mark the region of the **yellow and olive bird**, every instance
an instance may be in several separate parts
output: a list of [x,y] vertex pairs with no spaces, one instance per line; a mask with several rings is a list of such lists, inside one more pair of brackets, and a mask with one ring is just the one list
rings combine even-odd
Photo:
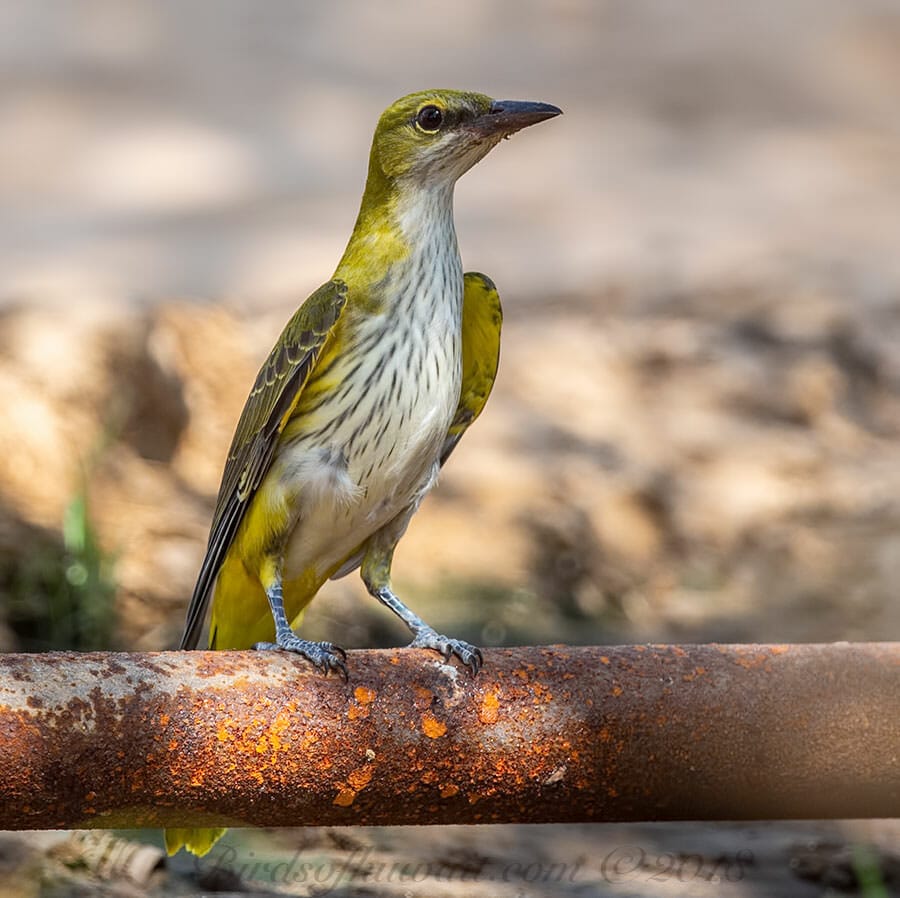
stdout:
[[501,302],[492,281],[483,274],[463,273],[453,222],[453,191],[456,180],[508,135],[561,113],[548,103],[494,100],[481,94],[450,90],[429,90],[403,97],[382,113],[373,139],[365,192],[353,232],[333,278],[313,293],[291,318],[260,370],[241,415],[226,461],[206,553],[189,608],[181,649],[197,648],[210,599],[209,649],[280,649],[302,655],[323,671],[346,672],[343,650],[329,643],[305,641],[294,632],[307,605],[325,581],[361,567],[367,591],[397,615],[413,633],[412,645],[457,657],[476,673],[482,661],[478,648],[437,633],[401,602],[391,589],[391,561],[396,544],[463,433],[482,410],[493,385],[500,351]]
[[[191,600],[181,649],[197,648],[210,600],[209,649],[276,649],[300,654],[322,671],[346,673],[344,650],[330,643],[309,641],[295,634],[304,610],[326,579],[342,576],[359,567],[368,592],[391,610],[413,631],[412,645],[456,657],[476,674],[482,662],[480,650],[464,641],[440,635],[403,604],[391,587],[391,561],[396,545],[462,434],[482,411],[492,387],[499,359],[501,308],[495,285],[484,274],[463,273],[453,222],[454,183],[507,135],[560,114],[558,107],[538,102],[500,101],[472,92],[433,90],[404,96],[382,114],[374,134],[365,190],[353,233],[332,279],[313,293],[292,317],[259,372],[242,413],[227,458],[205,556]],[[172,830],[169,849],[181,843]]]
[[312,294],[292,317],[262,367],[244,407],[227,458],[206,553],[192,597],[181,648],[196,648],[212,597],[209,649],[282,649],[302,655],[323,671],[345,671],[344,652],[331,644],[304,641],[292,629],[323,582],[360,567],[367,590],[400,617],[413,633],[413,645],[456,656],[476,672],[482,659],[474,646],[438,634],[402,604],[390,587],[392,551],[453,448],[487,401],[498,366],[501,311],[497,290],[486,275],[462,272],[453,219],[454,183],[507,135],[561,113],[557,107],[537,102],[500,101],[475,93],[438,89],[412,94],[397,101],[382,114],[374,135],[364,196],[350,241],[332,279]]

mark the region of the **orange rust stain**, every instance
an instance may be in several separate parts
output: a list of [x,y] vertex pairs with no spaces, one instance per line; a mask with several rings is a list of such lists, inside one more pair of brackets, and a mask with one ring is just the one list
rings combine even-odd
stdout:
[[421,781],[426,784],[431,784],[437,782],[438,778],[438,772],[431,770],[424,772],[421,777]]
[[772,645],[768,646],[728,647],[722,646],[718,649],[721,654],[730,656],[732,661],[747,670],[762,668],[767,672],[771,671],[770,661],[772,656],[780,655],[791,651],[791,645]]
[[191,778],[190,784],[194,787],[199,787],[203,785],[204,780],[204,776],[202,770],[199,770],[194,772]]
[[598,735],[601,742],[609,742],[611,738],[611,734],[608,728],[604,726],[599,731]]
[[356,796],[356,791],[350,788],[342,788],[332,802],[334,805],[342,807],[348,807],[352,805]]
[[348,707],[347,715],[350,720],[354,720],[368,717],[370,712],[369,706],[375,699],[377,694],[375,690],[364,686],[358,686],[354,691],[354,697],[355,701]]
[[609,665],[610,661],[609,657],[604,655],[600,657],[600,659],[601,663],[605,665]]
[[367,765],[352,772],[348,776],[348,783],[356,792],[360,791],[368,785],[371,780],[373,773],[372,765]]
[[610,693],[615,697],[621,696],[623,690],[620,686],[614,685]]
[[159,717],[159,724],[164,727],[167,726],[171,718],[169,714],[165,713],[161,713]]
[[228,728],[235,723],[232,719],[229,718],[219,722],[217,726],[217,737],[218,741],[223,742],[233,740],[234,736],[230,733]]
[[447,728],[446,724],[434,717],[429,711],[422,715],[422,730],[427,737],[432,738],[438,738],[443,736],[447,733]]
[[440,790],[440,796],[445,799],[450,798],[459,793],[459,787],[451,783],[443,786]]
[[168,744],[168,751],[173,752],[178,748],[178,741],[174,739],[171,739]]
[[764,663],[764,659],[761,656],[751,657],[742,654],[735,656],[734,660],[738,665],[747,670],[752,670],[759,667]]
[[707,672],[705,668],[701,666],[697,666],[692,672],[683,674],[682,677],[683,681],[688,682],[692,681],[698,677],[702,676]]
[[479,718],[482,723],[489,724],[496,723],[499,717],[499,698],[494,692],[486,692],[483,697],[479,714]]

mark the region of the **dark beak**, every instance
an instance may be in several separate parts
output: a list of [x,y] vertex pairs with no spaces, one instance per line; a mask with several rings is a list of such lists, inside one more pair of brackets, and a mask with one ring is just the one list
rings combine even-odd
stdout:
[[488,112],[477,117],[474,122],[475,129],[486,135],[500,134],[507,136],[524,128],[561,114],[562,110],[551,104],[527,101],[496,100]]

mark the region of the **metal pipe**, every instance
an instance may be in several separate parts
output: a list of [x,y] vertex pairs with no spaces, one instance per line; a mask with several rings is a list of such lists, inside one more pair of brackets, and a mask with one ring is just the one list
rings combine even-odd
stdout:
[[349,682],[315,673],[301,659],[277,653],[191,652],[149,654],[52,654],[0,656],[0,829],[238,825],[388,824],[863,817],[900,816],[900,644],[571,647],[489,649],[478,677],[425,651],[351,651]]

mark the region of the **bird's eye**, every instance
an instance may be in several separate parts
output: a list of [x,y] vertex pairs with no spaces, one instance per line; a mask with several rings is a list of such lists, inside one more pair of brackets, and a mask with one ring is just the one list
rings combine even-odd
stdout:
[[434,105],[426,105],[419,110],[415,120],[418,127],[425,132],[433,133],[439,130],[443,121],[443,114],[440,108]]

